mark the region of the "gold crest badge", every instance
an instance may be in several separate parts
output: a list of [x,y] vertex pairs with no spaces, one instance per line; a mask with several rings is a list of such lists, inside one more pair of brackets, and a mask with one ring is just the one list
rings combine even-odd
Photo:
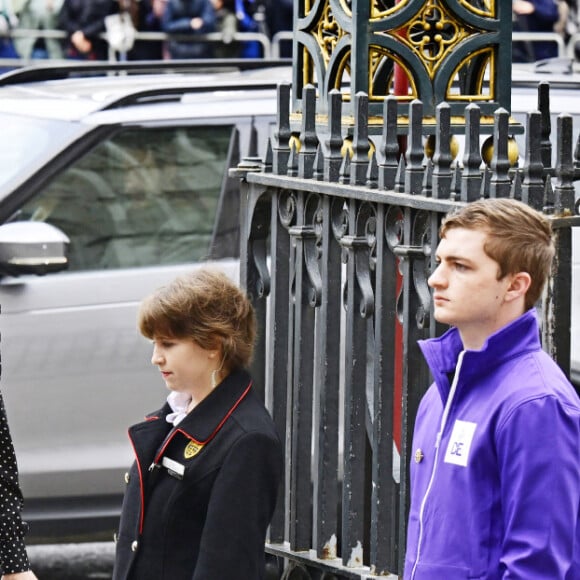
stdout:
[[185,448],[184,455],[185,459],[190,459],[198,454],[202,449],[204,445],[198,443],[194,441],[190,441]]

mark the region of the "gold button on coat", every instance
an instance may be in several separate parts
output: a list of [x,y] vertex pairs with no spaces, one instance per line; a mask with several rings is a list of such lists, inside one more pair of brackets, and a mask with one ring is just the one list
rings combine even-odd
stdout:
[[138,543],[136,540],[132,542],[131,546],[131,550],[134,552],[136,552],[138,548]]
[[414,458],[416,463],[420,463],[423,459],[424,457],[424,455],[421,449],[419,448],[418,448],[415,453]]
[[124,476],[125,483],[128,484],[130,481],[130,476],[129,472],[126,472]]

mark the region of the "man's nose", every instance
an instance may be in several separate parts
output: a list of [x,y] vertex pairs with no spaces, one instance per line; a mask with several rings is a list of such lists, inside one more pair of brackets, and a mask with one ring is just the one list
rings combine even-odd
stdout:
[[427,282],[429,286],[433,288],[442,286],[444,282],[444,278],[441,264],[438,264],[429,277]]

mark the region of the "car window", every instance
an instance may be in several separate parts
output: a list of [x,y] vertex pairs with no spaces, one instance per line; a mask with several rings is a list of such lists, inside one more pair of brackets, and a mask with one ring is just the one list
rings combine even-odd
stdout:
[[0,142],[0,188],[17,176],[27,174],[29,166],[33,166],[49,151],[57,151],[70,140],[78,136],[79,128],[77,124],[48,119],[29,118],[16,114],[8,114],[0,112],[0,123],[2,138]]
[[225,174],[233,126],[216,126],[143,129],[139,128],[125,128],[97,146],[53,179],[19,211],[17,220],[39,220],[54,224],[70,237],[69,270],[76,271],[174,264],[202,260],[208,256],[222,184]]

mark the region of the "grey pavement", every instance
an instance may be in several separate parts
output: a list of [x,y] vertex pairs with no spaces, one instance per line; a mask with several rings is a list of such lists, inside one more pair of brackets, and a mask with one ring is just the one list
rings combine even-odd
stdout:
[[111,580],[114,556],[114,542],[101,542],[70,544],[31,545],[27,547],[32,568],[39,580]]

